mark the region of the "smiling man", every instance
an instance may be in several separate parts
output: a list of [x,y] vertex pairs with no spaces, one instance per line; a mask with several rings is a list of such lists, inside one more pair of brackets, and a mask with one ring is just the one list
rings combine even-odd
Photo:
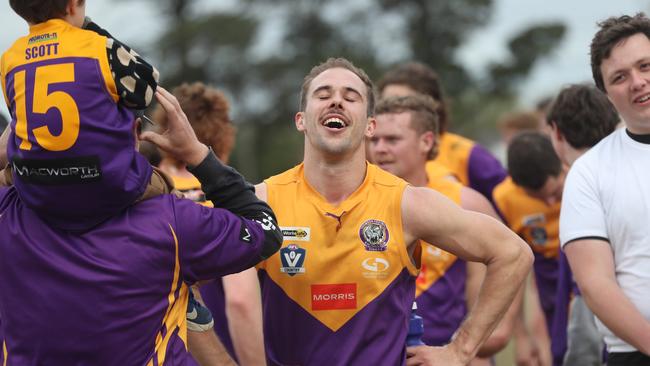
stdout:
[[650,227],[647,222],[650,211],[650,196],[648,190],[650,155],[650,20],[643,13],[632,16],[612,17],[599,24],[600,28],[591,43],[591,68],[596,85],[603,90],[628,126],[611,134],[575,161],[567,177],[561,213],[561,242],[585,301],[597,317],[597,324],[605,339],[609,353],[608,365],[650,365],[650,265]]
[[[345,59],[330,59],[310,71],[303,81],[300,110],[295,116],[295,126],[305,137],[303,162],[294,168],[268,179],[256,187],[258,195],[276,209],[284,236],[283,249],[260,265],[264,314],[264,330],[268,363],[273,365],[466,365],[476,354],[507,309],[531,265],[532,257],[524,242],[496,220],[485,215],[463,210],[431,189],[410,186],[404,181],[366,162],[364,138],[371,136],[375,127],[373,86],[366,74]],[[441,248],[461,258],[485,263],[488,269],[474,308],[458,331],[454,340],[444,348],[423,346],[406,349],[407,323],[415,293],[415,279],[418,269],[412,258],[421,241],[445,243]]]

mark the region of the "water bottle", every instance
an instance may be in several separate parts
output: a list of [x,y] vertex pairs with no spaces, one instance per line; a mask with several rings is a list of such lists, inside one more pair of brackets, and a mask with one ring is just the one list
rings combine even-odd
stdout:
[[412,311],[409,318],[409,325],[407,338],[406,343],[407,347],[425,345],[421,338],[424,332],[423,323],[423,318],[416,314],[417,304],[414,300],[412,307]]

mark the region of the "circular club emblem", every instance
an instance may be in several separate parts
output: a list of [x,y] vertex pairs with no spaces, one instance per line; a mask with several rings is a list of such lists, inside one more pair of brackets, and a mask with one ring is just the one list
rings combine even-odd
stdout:
[[360,228],[359,233],[360,238],[364,244],[366,251],[384,251],[387,249],[387,245],[389,238],[389,233],[386,224],[382,221],[371,219],[363,223]]

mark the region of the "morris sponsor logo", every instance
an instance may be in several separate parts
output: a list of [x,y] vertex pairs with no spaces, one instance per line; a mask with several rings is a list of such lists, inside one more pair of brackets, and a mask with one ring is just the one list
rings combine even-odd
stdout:
[[323,310],[342,310],[357,309],[357,283],[348,283],[346,284],[315,284],[311,286],[312,310],[316,311]]

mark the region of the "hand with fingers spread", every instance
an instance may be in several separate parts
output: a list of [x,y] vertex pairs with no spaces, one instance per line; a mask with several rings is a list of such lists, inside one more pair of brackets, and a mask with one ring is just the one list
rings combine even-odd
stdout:
[[158,101],[167,113],[168,119],[167,129],[161,133],[150,131],[143,132],[139,135],[139,139],[153,143],[168,154],[190,166],[195,166],[201,163],[207,155],[209,151],[208,147],[200,142],[198,140],[185,114],[182,110],[178,101],[173,95],[163,88],[159,86],[156,91],[155,96]]

